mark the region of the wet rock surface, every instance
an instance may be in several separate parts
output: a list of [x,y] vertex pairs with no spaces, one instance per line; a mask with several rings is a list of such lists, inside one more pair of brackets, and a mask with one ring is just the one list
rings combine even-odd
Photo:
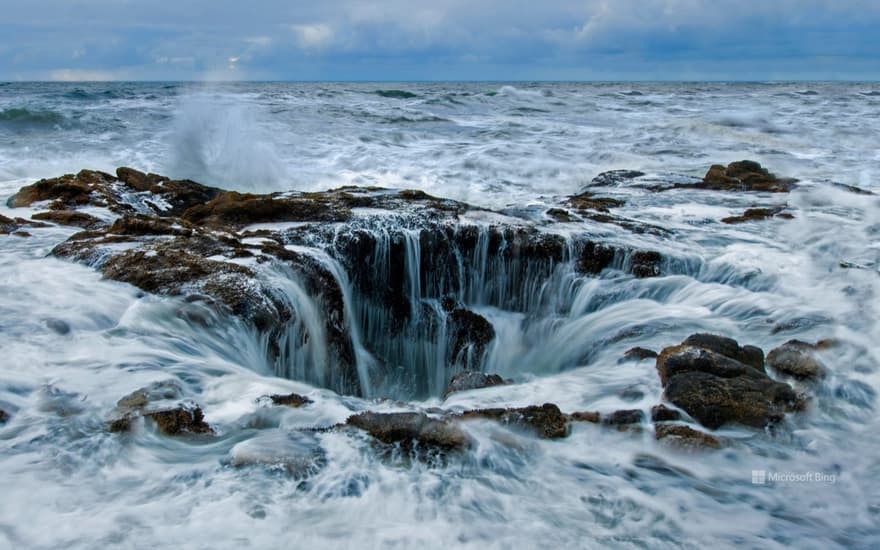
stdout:
[[452,393],[509,384],[510,382],[495,374],[489,374],[473,371],[465,371],[453,376],[444,393],[444,397],[448,397]]
[[718,165],[712,165],[704,177],[702,183],[695,185],[694,188],[728,191],[756,191],[780,193],[792,190],[796,185],[797,180],[789,178],[780,178],[773,174],[756,162],[748,160],[731,162],[728,166]]
[[562,438],[568,436],[567,418],[555,404],[547,403],[540,406],[531,406],[519,408],[496,408],[465,411],[458,417],[462,419],[468,419],[481,418],[496,421],[503,425],[517,427],[533,433],[539,437],[547,439]]
[[684,450],[693,450],[716,449],[721,447],[720,441],[715,437],[692,428],[688,426],[675,424],[660,424],[655,427],[655,436],[657,440],[674,447]]
[[671,409],[662,404],[655,406],[651,408],[651,420],[654,422],[663,422],[676,421],[681,419],[681,413],[675,409]]
[[658,355],[656,351],[640,347],[634,347],[626,351],[621,359],[621,362],[630,361],[641,361],[647,359],[655,359]]
[[776,207],[774,208],[752,208],[745,210],[742,215],[723,218],[720,222],[728,224],[735,224],[753,221],[759,221],[774,217],[782,219],[792,219],[793,215],[789,212],[785,212],[785,207]]
[[0,424],[3,424],[7,422],[11,417],[11,415],[4,410],[0,408]]
[[699,334],[679,345],[666,348],[658,356],[656,365],[664,390],[665,399],[684,410],[704,426],[714,429],[728,423],[736,423],[759,428],[780,421],[785,413],[797,410],[799,398],[790,385],[771,379],[763,369],[740,361],[754,362],[758,355],[755,350],[742,348],[735,341],[710,335]]
[[178,435],[186,433],[193,434],[213,434],[214,432],[210,425],[205,422],[204,415],[200,407],[183,405],[173,408],[155,411],[146,413],[144,416],[153,420],[160,431],[167,435]]
[[307,397],[294,393],[284,395],[279,395],[279,394],[268,396],[269,400],[275,405],[280,406],[285,406],[295,408],[299,408],[314,402]]
[[433,418],[423,413],[412,412],[386,413],[364,412],[349,417],[345,424],[365,431],[381,442],[389,444],[399,444],[404,448],[410,449],[417,445],[450,450],[462,450],[468,448],[471,444],[470,438],[454,423],[444,419]]
[[94,216],[83,212],[67,210],[49,210],[51,211],[39,212],[32,215],[30,219],[41,221],[51,222],[57,224],[62,225],[79,227],[85,229],[95,229],[103,226],[107,224]]
[[799,380],[816,380],[825,377],[828,370],[817,356],[817,352],[831,344],[821,342],[817,344],[812,344],[798,340],[791,340],[772,350],[768,354],[766,364],[773,371],[779,374],[789,376]]

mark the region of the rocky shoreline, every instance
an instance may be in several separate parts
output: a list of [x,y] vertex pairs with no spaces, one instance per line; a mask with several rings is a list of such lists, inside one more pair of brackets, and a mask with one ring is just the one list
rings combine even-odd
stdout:
[[[119,167],[115,175],[88,170],[27,185],[8,200],[8,207],[46,207],[30,219],[0,217],[0,232],[26,237],[28,228],[59,224],[83,229],[53,249],[53,256],[92,265],[108,279],[133,285],[148,293],[180,297],[180,314],[198,324],[201,310],[236,316],[265,336],[267,359],[279,374],[352,396],[367,396],[374,387],[408,386],[413,396],[444,395],[509,384],[510,380],[484,371],[483,361],[496,335],[492,323],[471,307],[475,302],[522,313],[548,306],[538,289],[561,274],[590,278],[612,268],[638,278],[663,276],[665,259],[658,250],[622,247],[596,237],[595,224],[613,224],[633,234],[663,235],[665,230],[614,214],[624,201],[599,195],[594,190],[635,184],[658,192],[682,187],[727,192],[786,193],[797,185],[795,180],[776,177],[755,162],[743,161],[726,166],[712,166],[703,180],[660,184],[638,171],[602,173],[583,193],[564,198],[537,219],[486,210],[418,191],[347,187],[318,193],[245,194]],[[464,450],[474,444],[463,424],[486,419],[545,439],[566,438],[573,423],[588,423],[617,430],[640,430],[652,425],[657,440],[685,450],[721,448],[724,440],[709,433],[730,423],[764,430],[808,408],[810,390],[791,386],[820,380],[827,370],[818,354],[836,343],[790,341],[769,352],[718,335],[696,334],[657,353],[634,347],[621,361],[654,361],[664,390],[648,419],[642,410],[563,412],[553,403],[525,407],[390,413],[366,411],[354,414],[343,424],[316,428],[365,431],[379,442],[409,449]],[[120,400],[109,421],[108,431],[124,433],[136,429],[140,418],[151,420],[164,435],[214,435],[200,407],[184,400],[180,388],[171,383],[139,389]],[[719,221],[730,224],[791,216],[784,206],[772,205]],[[266,396],[266,406],[309,407],[310,398],[294,394]],[[412,366],[414,342],[442,364],[438,374],[424,355]],[[293,358],[305,348],[313,354],[298,362]],[[358,357],[357,349],[368,350],[370,361]],[[546,229],[565,224],[566,234]],[[0,410],[0,423],[10,416]]]

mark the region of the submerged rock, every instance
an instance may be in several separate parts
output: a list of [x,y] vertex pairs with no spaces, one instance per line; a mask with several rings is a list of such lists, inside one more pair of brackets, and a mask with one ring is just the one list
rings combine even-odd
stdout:
[[430,417],[424,413],[410,412],[386,413],[364,412],[348,417],[346,424],[365,431],[378,440],[384,443],[395,444],[399,443],[403,448],[412,449],[418,446],[423,446],[445,450],[460,450],[468,448],[471,444],[470,438],[454,423],[447,420]]
[[508,426],[514,426],[526,429],[539,437],[549,439],[562,438],[568,436],[567,419],[555,404],[547,403],[540,406],[531,406],[519,408],[496,408],[471,410],[460,413],[459,418],[466,419],[482,418],[492,420]]
[[601,416],[599,412],[593,411],[577,411],[579,412],[574,412],[567,415],[567,419],[571,422],[585,422],[597,424],[601,421]]
[[[754,350],[745,350],[734,341],[710,335],[695,335],[688,345],[687,340],[682,345],[665,348],[658,357],[656,365],[667,400],[682,409],[706,427],[715,429],[729,422],[734,422],[755,427],[762,427],[782,419],[785,413],[797,410],[798,397],[789,385],[772,380],[763,370],[739,360],[753,361],[757,356]],[[725,351],[735,357],[721,353],[711,348]]]
[[640,347],[633,347],[625,352],[620,361],[622,362],[629,361],[639,361],[647,359],[654,359],[659,355],[655,351]]
[[32,221],[17,217],[15,219],[0,215],[0,235],[12,234],[18,236],[27,237],[32,236],[26,231],[22,230],[23,227],[47,227],[47,225],[37,221]]
[[655,251],[635,251],[630,258],[630,272],[638,278],[646,278],[655,277],[661,275],[661,269],[662,257],[660,253]]
[[657,440],[680,449],[685,450],[717,449],[721,447],[721,443],[717,438],[684,425],[670,424],[660,424],[655,427],[655,436]]
[[11,417],[9,413],[2,409],[0,409],[0,424],[3,424],[7,422]]
[[510,382],[495,374],[489,374],[473,371],[464,371],[452,377],[449,384],[444,392],[444,398],[449,396],[452,393],[509,384]]
[[326,463],[326,454],[317,438],[312,434],[300,432],[274,432],[260,434],[237,444],[230,450],[230,464],[237,468],[252,466],[261,466],[276,470],[281,470],[288,475],[298,478],[303,478],[317,473]]
[[789,376],[799,380],[815,380],[824,377],[828,371],[815,354],[822,348],[821,344],[812,344],[798,340],[791,340],[770,351],[767,357],[767,366],[777,373]]

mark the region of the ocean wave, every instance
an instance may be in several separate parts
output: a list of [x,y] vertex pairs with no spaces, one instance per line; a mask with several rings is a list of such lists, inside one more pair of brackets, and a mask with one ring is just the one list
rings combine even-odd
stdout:
[[62,124],[66,119],[62,114],[51,110],[32,109],[24,108],[8,108],[0,111],[0,125],[16,127],[43,126],[53,126]]

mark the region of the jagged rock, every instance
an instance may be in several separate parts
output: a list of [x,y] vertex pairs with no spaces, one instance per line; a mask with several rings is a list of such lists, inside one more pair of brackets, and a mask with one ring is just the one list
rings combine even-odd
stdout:
[[[772,380],[763,371],[720,353],[693,345],[684,344],[664,349],[658,357],[656,365],[667,400],[682,409],[706,427],[715,429],[731,421],[754,427],[762,427],[782,419],[785,413],[797,410],[798,397],[789,385]],[[693,342],[708,341],[710,345],[729,343],[722,340],[697,335]],[[737,343],[733,353],[742,350]]]
[[652,359],[656,358],[658,354],[655,351],[640,347],[633,347],[625,352],[620,361],[640,361],[646,359]]
[[687,187],[702,189],[732,191],[788,192],[796,186],[796,180],[789,178],[779,178],[756,162],[747,160],[734,162],[725,167],[721,165],[713,165],[708,171],[704,178],[702,183]]
[[43,179],[31,185],[23,187],[6,202],[9,207],[18,207],[29,206],[36,202],[52,200],[51,209],[61,209],[94,203],[96,199],[92,196],[93,192],[100,193],[98,184],[106,184],[111,182],[115,179],[107,173],[88,170],[82,170],[76,175],[68,174],[59,178]]
[[676,421],[681,419],[681,414],[678,410],[671,409],[662,404],[660,404],[651,408],[651,418],[653,422],[661,422]]
[[827,370],[820,360],[816,357],[816,351],[822,349],[822,341],[818,344],[812,344],[798,340],[791,340],[769,352],[766,363],[775,372],[792,377],[799,380],[814,380],[822,378],[826,375]]
[[471,444],[470,438],[457,426],[448,420],[432,418],[423,413],[410,412],[386,413],[364,412],[348,417],[346,424],[365,431],[375,438],[384,443],[392,444],[399,443],[403,448],[412,449],[416,446],[424,446],[446,450],[460,450],[468,448]]
[[308,404],[313,403],[313,401],[307,397],[295,393],[291,393],[286,395],[278,395],[278,394],[269,396],[269,398],[274,405],[298,408]]
[[655,427],[655,436],[657,440],[680,449],[687,450],[716,449],[721,448],[721,443],[717,438],[684,425],[666,424],[660,424]]
[[591,411],[581,411],[577,412],[574,412],[568,415],[567,416],[568,420],[574,422],[586,422],[591,423],[598,424],[601,420],[599,412]]
[[734,224],[752,221],[758,221],[773,217],[785,219],[793,219],[794,216],[790,213],[784,212],[784,207],[778,207],[776,208],[752,208],[745,210],[742,215],[723,218],[720,222],[728,224]]
[[630,410],[619,410],[607,415],[603,415],[601,419],[601,424],[609,426],[621,426],[633,424],[640,424],[644,419],[644,414],[641,410],[635,409]]
[[444,393],[444,398],[453,393],[458,392],[495,386],[509,384],[510,382],[495,374],[486,374],[481,372],[471,371],[464,371],[453,376]]
[[52,222],[61,225],[73,226],[88,229],[95,229],[107,224],[99,219],[89,214],[83,212],[64,210],[51,210],[34,214],[30,217],[35,220],[46,221]]
[[734,339],[718,335],[707,333],[696,333],[686,338],[681,344],[710,350],[730,358],[734,359],[759,371],[764,372],[764,353],[759,347],[747,345],[742,347]]
[[659,276],[661,272],[662,257],[660,253],[655,251],[637,251],[632,253],[630,260],[631,264],[630,268],[630,272],[638,278],[647,278]]
[[464,419],[483,418],[493,420],[504,425],[516,426],[535,433],[538,437],[550,439],[567,437],[568,432],[566,418],[555,404],[547,403],[541,406],[531,406],[519,408],[498,408],[471,410],[461,413],[460,418]]
[[144,416],[153,420],[161,432],[167,435],[178,435],[183,433],[202,434],[214,434],[214,429],[204,421],[204,416],[200,407],[196,406],[193,407],[184,405],[173,408],[150,412],[146,413]]

